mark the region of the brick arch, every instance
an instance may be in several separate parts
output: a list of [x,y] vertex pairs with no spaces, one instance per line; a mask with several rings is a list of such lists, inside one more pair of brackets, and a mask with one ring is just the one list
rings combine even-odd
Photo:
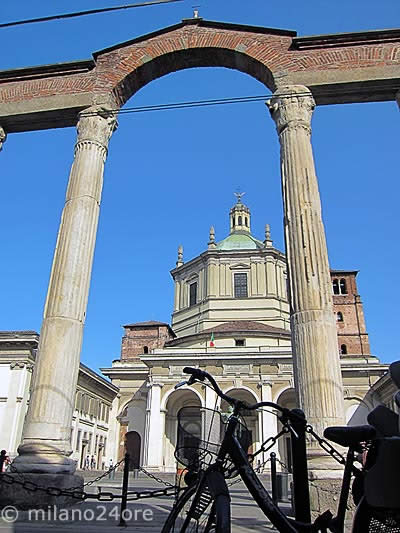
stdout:
[[234,69],[252,76],[273,91],[279,86],[294,85],[305,85],[311,90],[318,105],[344,103],[394,100],[400,88],[400,30],[377,30],[366,32],[300,37],[293,31],[193,19],[188,19],[177,24],[94,53],[93,59],[73,62],[24,68],[0,72],[0,125],[7,133],[76,125],[79,112],[93,105],[101,105],[118,109],[138,90],[151,81],[172,72],[188,68],[217,66]]
[[122,105],[137,91],[151,81],[167,74],[188,68],[209,67],[224,67],[237,70],[247,74],[258,80],[271,90],[276,90],[273,71],[288,61],[286,55],[295,32],[206,22],[183,21],[182,23],[98,52],[94,54],[96,64],[94,76],[96,80],[94,90],[98,92],[112,91],[117,102]]
[[189,68],[210,67],[223,67],[240,71],[253,77],[265,85],[271,91],[275,91],[275,84],[271,70],[260,62],[248,55],[232,50],[225,48],[202,47],[200,48],[186,49],[160,55],[136,68],[122,79],[113,90],[115,98],[119,105],[123,105],[140,89],[152,81],[168,74]]

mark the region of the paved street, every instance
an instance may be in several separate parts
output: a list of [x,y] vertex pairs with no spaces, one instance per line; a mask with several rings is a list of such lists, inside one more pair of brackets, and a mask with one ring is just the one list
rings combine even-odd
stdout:
[[[45,531],[59,532],[66,531],[80,531],[109,533],[122,530],[133,531],[143,531],[147,533],[155,533],[160,531],[174,501],[172,497],[150,498],[128,504],[127,518],[127,528],[119,527],[119,499],[114,502],[84,502],[68,508],[60,509],[51,508],[40,513],[24,511],[19,513],[18,519],[13,523],[8,523],[3,519],[0,523],[0,533],[31,533]],[[268,522],[253,501],[242,483],[238,483],[231,487],[232,503],[232,533],[242,533],[250,531],[271,532],[272,528],[268,527]],[[106,479],[93,485],[87,492],[97,493],[100,485],[103,491],[119,493],[121,485],[120,475],[116,474],[119,478],[114,481]],[[157,489],[163,487],[152,480],[141,477],[137,480],[130,480],[130,491]],[[14,515],[11,510],[9,518],[13,519]]]
[[[126,527],[119,527],[120,511],[120,499],[113,502],[107,502],[87,501],[71,507],[58,508],[40,512],[20,512],[16,521],[8,524],[6,520],[0,520],[0,533],[25,533],[81,531],[89,533],[114,533],[120,531],[132,531],[150,533],[159,533],[174,501],[173,497],[161,497],[141,500],[128,504]],[[230,488],[232,499],[232,533],[258,532],[269,533],[276,530],[272,528],[263,514],[255,504],[241,481]],[[120,493],[122,480],[120,472],[114,480],[104,479],[87,488],[87,492],[97,494],[100,486],[102,491]],[[141,476],[138,480],[131,479],[129,487],[131,491],[153,490],[165,487],[152,480]],[[11,510],[9,518],[14,519],[14,515]],[[285,505],[284,509],[289,512],[289,506]],[[269,485],[267,476],[263,481]],[[85,478],[90,479],[90,472]],[[170,476],[169,481],[174,480]]]

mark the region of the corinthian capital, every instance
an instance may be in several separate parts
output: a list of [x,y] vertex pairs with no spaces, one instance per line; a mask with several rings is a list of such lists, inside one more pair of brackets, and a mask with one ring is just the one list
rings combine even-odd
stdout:
[[0,125],[0,152],[2,149],[3,144],[5,141],[7,136],[3,128]]
[[79,115],[79,120],[77,125],[78,135],[78,143],[85,141],[90,142],[96,142],[102,145],[106,150],[110,138],[113,132],[117,127],[116,113],[104,106],[92,106],[82,111]]
[[311,123],[312,113],[315,107],[315,102],[311,92],[307,87],[300,85],[281,86],[274,94],[272,98],[266,104],[274,121],[279,135],[287,128],[304,128],[311,134]]

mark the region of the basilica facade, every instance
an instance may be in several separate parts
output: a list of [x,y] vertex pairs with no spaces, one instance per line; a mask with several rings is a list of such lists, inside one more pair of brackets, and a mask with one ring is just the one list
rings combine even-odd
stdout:
[[[133,462],[153,471],[174,472],[177,467],[174,451],[177,443],[177,421],[179,414],[187,413],[186,426],[194,436],[205,439],[208,409],[225,413],[228,407],[222,404],[211,389],[201,384],[174,389],[175,384],[185,379],[183,372],[185,366],[199,367],[213,375],[225,393],[248,402],[272,401],[288,407],[295,407],[297,402],[294,384],[292,357],[286,259],[284,254],[273,246],[269,225],[265,227],[264,240],[252,236],[250,211],[238,195],[237,202],[229,212],[229,236],[216,242],[214,227],[210,229],[207,247],[199,256],[184,262],[182,246],[178,250],[176,266],[171,272],[175,287],[171,324],[153,321],[125,325],[120,358],[102,371],[120,391],[112,407],[109,434],[109,454],[117,461],[127,448],[133,458]],[[370,350],[362,306],[356,283],[357,270],[331,270],[332,288],[338,335],[338,355],[341,365],[346,417],[348,424],[361,423],[368,409],[367,391],[388,370]],[[246,415],[245,421],[251,436],[251,448],[255,449],[264,441],[279,432],[279,422],[273,413],[263,410]],[[291,465],[288,441],[284,435],[274,449],[284,464]],[[260,456],[262,462],[267,458]]]

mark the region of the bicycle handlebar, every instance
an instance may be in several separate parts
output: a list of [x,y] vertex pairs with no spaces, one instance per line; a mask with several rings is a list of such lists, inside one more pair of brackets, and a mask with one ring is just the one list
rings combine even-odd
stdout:
[[223,393],[213,377],[207,372],[197,368],[185,367],[182,372],[191,376],[188,381],[188,385],[194,384],[195,380],[204,382],[206,378],[209,381],[217,395],[222,399],[226,401],[237,409],[255,410],[261,407],[271,407],[281,412],[282,414],[290,419],[294,419],[297,421],[305,422],[305,418],[301,417],[299,414],[292,411],[273,402],[259,402],[255,404],[249,404],[245,401],[234,398]]

